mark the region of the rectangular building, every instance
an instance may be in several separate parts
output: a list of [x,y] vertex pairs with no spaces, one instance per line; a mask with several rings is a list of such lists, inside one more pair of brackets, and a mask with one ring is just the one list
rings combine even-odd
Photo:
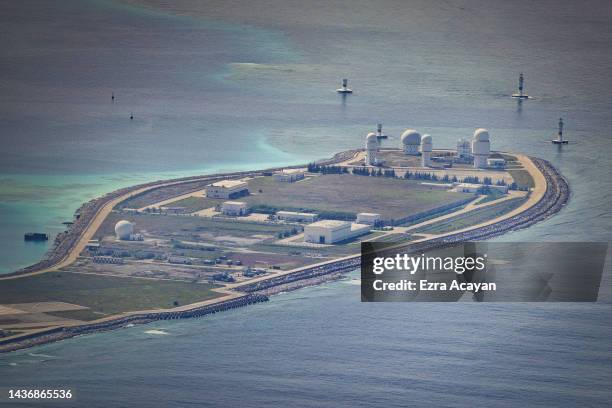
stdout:
[[249,194],[248,185],[246,182],[239,180],[225,180],[216,182],[206,186],[206,196],[210,198],[216,198],[231,199],[241,197]]
[[491,168],[502,169],[506,167],[506,163],[505,159],[501,158],[488,158],[487,161],[487,166]]
[[248,214],[248,207],[245,202],[231,201],[222,202],[221,211],[224,215],[233,216],[242,216]]
[[318,214],[312,213],[306,213],[287,211],[278,211],[276,214],[277,218],[281,220],[300,222],[308,222],[310,223],[315,222],[318,217]]
[[352,223],[343,221],[331,220],[323,220],[305,226],[304,231],[304,242],[323,244],[332,244],[350,239],[351,238],[369,233],[371,225]]
[[378,223],[381,219],[381,215],[376,213],[358,213],[357,216],[356,223],[361,224],[365,224],[374,225]]
[[293,182],[304,179],[305,175],[305,171],[302,169],[285,169],[274,173],[274,177],[276,181],[285,182]]

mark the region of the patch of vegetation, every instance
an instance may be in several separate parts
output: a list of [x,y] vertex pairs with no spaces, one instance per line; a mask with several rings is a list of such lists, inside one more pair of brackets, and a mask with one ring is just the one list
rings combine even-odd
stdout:
[[519,189],[532,188],[536,185],[531,175],[527,170],[521,169],[508,169],[508,173],[511,175]]
[[221,295],[211,290],[216,286],[204,283],[197,283],[103,276],[68,272],[51,272],[42,274],[4,281],[0,286],[0,298],[4,304],[59,301],[89,307],[90,311],[58,312],[51,312],[55,315],[76,316],[84,318],[91,317],[94,312],[105,314],[115,314],[121,312],[173,307],[173,302],[177,301],[182,305],[214,298]]
[[517,208],[525,202],[525,198],[517,198],[483,208],[474,210],[467,213],[418,228],[415,232],[434,234],[439,234],[454,231],[478,224],[500,216]]
[[192,196],[178,201],[173,202],[167,206],[174,207],[184,207],[186,212],[190,213],[199,211],[211,207],[208,202],[201,197],[196,197]]
[[482,204],[488,202],[497,200],[505,196],[506,195],[502,192],[498,190],[494,189],[488,189],[486,192],[486,197],[482,199],[478,202],[478,204]]

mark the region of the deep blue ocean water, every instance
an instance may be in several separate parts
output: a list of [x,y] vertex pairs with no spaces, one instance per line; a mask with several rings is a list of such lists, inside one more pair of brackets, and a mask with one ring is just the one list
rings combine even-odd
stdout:
[[[496,240],[553,241],[610,241],[612,228],[610,143],[612,14],[607,3],[470,1],[322,2],[315,7],[300,1],[214,2],[142,0],[147,7],[108,1],[25,1],[0,4],[0,189],[0,273],[37,261],[47,249],[45,245],[25,245],[21,235],[31,229],[58,233],[80,203],[115,188],[144,181],[190,174],[304,162],[363,144],[363,136],[382,120],[395,145],[403,128],[413,127],[433,135],[436,147],[452,147],[458,137],[469,137],[475,127],[489,127],[494,149],[520,151],[550,160],[568,179],[573,193],[565,210],[545,222]],[[271,302],[205,318],[144,326],[78,338],[0,357],[1,385],[72,386],[80,404],[90,406],[286,405],[306,406],[608,406],[612,401],[612,313],[609,257],[597,304],[361,304],[355,274],[348,279],[273,297]],[[568,138],[576,142],[559,150],[546,142],[554,135],[559,115],[565,118]],[[535,97],[519,105],[510,98],[520,71],[526,72],[527,92]],[[342,101],[333,91],[345,75],[356,93]],[[147,334],[157,328],[169,334]]]

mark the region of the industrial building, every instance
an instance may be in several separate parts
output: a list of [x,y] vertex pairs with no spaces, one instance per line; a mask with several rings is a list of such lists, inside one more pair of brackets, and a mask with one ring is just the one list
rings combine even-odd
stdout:
[[206,186],[206,196],[210,198],[215,198],[232,199],[244,196],[249,194],[248,186],[246,182],[238,180],[225,180],[216,182]]
[[248,207],[245,202],[233,201],[224,201],[221,206],[221,210],[222,214],[229,216],[243,216],[248,214]]
[[281,182],[293,182],[298,181],[304,179],[305,175],[305,171],[302,169],[284,169],[274,173],[274,180]]
[[406,155],[410,155],[419,156],[419,147],[421,143],[421,136],[416,130],[412,129],[408,129],[401,135],[401,147]]
[[332,244],[369,233],[371,226],[366,224],[360,224],[334,220],[323,220],[305,226],[304,233],[304,242],[323,244]]
[[501,158],[488,158],[487,161],[487,166],[490,168],[499,169],[503,169],[506,167],[506,163],[505,159]]
[[281,220],[299,222],[307,222],[311,223],[316,221],[318,217],[318,214],[312,213],[306,213],[287,211],[277,211],[276,214],[277,218]]
[[457,157],[461,159],[471,159],[472,155],[471,143],[466,139],[462,138],[457,141],[456,153],[456,157]]
[[375,133],[369,133],[366,137],[366,156],[365,165],[379,165],[382,163],[379,157],[380,142],[378,138]]
[[486,129],[478,128],[474,133],[472,141],[472,154],[474,158],[474,168],[487,168],[487,160],[490,154],[490,137],[488,132]]
[[356,223],[361,224],[376,225],[381,219],[381,215],[376,213],[357,213]]
[[421,161],[423,167],[427,167],[431,165],[431,155],[433,150],[433,146],[432,137],[429,135],[424,135],[421,141]]

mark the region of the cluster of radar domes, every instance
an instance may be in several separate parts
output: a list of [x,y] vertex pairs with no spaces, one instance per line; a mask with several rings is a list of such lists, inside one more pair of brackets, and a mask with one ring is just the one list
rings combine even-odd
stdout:
[[[402,134],[400,139],[401,147],[405,155],[421,156],[422,166],[426,167],[431,165],[431,154],[433,150],[433,139],[431,135],[426,134],[422,136],[419,132],[413,129],[406,129]],[[475,131],[467,153],[474,158],[474,167],[479,168],[483,168],[487,167],[487,159],[490,154],[490,139],[488,130],[480,128]],[[378,136],[373,132],[366,135],[366,165],[379,165],[383,162],[380,157],[380,142]]]

